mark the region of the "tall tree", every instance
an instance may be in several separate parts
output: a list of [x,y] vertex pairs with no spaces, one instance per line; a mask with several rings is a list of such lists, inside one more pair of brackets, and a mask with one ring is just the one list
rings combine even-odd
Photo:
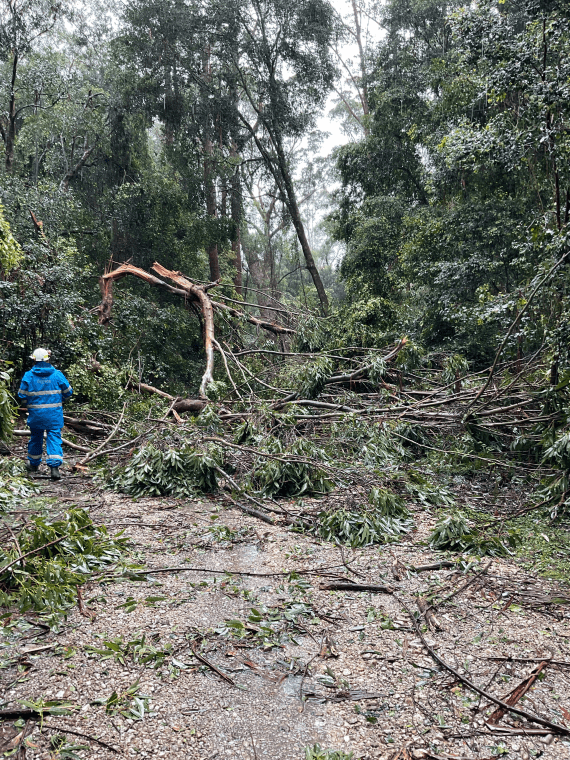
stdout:
[[[333,29],[333,16],[330,4],[322,0],[304,0],[293,4],[285,0],[253,0],[247,3],[236,3],[235,17],[239,25],[240,42],[239,53],[232,56],[233,71],[241,91],[239,114],[240,121],[251,136],[286,205],[303,253],[306,265],[317,291],[323,313],[328,311],[328,298],[308,241],[300,210],[291,167],[287,157],[286,140],[304,135],[314,121],[319,107],[323,104],[332,84],[334,72],[329,45]],[[226,35],[234,35],[236,29],[226,30]]]
[[63,0],[0,0],[0,56],[7,64],[7,80],[3,88],[7,97],[0,118],[0,130],[5,148],[5,168],[7,173],[13,173],[15,143],[18,123],[25,111],[37,107],[37,102],[18,102],[18,82],[19,68],[40,44],[42,37],[52,30],[59,21],[69,13],[69,5]]

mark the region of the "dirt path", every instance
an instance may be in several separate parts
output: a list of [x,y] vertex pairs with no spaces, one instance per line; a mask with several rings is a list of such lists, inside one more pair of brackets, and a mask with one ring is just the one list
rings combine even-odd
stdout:
[[[300,760],[310,745],[354,754],[354,758],[489,758],[505,754],[514,758],[570,759],[570,738],[527,733],[542,727],[508,714],[498,722],[502,730],[487,728],[480,709],[488,704],[437,663],[419,638],[401,602],[417,612],[417,597],[439,590],[441,598],[459,591],[435,612],[442,630],[426,631],[425,639],[439,657],[491,694],[505,699],[540,663],[551,659],[568,665],[547,664],[517,707],[570,727],[570,648],[567,607],[543,603],[552,584],[538,583],[505,560],[486,561],[466,574],[450,568],[412,574],[404,568],[437,560],[421,543],[431,524],[426,511],[416,516],[420,529],[395,546],[343,551],[282,526],[270,526],[227,506],[220,500],[133,499],[98,490],[86,480],[65,481],[60,485],[42,482],[44,493],[58,497],[60,507],[74,503],[88,508],[94,521],[125,532],[132,542],[133,560],[146,568],[182,567],[203,568],[88,584],[83,593],[93,620],[74,610],[60,630],[35,638],[41,631],[21,622],[5,626],[1,641],[5,668],[0,673],[5,709],[27,700],[67,700],[79,708],[70,715],[26,724],[29,740],[25,758],[69,757],[50,748],[50,737],[67,731],[67,741],[88,747],[74,751],[80,757],[192,758]],[[334,577],[393,586],[395,594],[321,589]],[[3,726],[6,751],[19,730],[6,722]],[[529,658],[530,662],[502,662],[498,657]]]

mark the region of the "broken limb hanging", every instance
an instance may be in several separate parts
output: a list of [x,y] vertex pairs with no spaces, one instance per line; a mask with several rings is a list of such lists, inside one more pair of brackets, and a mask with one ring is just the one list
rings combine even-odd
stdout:
[[203,334],[206,357],[206,366],[200,386],[199,395],[206,399],[206,389],[213,381],[214,349],[215,343],[214,310],[219,310],[277,335],[294,334],[294,329],[259,319],[221,303],[211,300],[208,291],[217,285],[217,281],[206,285],[197,285],[179,272],[168,270],[156,261],[151,267],[156,273],[174,282],[178,287],[173,286],[158,277],[130,264],[122,264],[116,269],[103,275],[100,279],[102,299],[99,309],[99,321],[103,326],[110,323],[113,300],[112,287],[114,281],[129,275],[137,277],[148,283],[162,288],[199,305],[204,324]]

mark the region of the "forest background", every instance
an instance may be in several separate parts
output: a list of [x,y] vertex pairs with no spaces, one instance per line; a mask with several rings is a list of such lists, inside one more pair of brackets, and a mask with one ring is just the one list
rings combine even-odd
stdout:
[[[568,274],[570,205],[570,10],[563,0],[485,0],[468,6],[424,0],[352,1],[340,10],[325,0],[226,2],[128,0],[119,11],[102,0],[83,4],[37,0],[2,0],[0,130],[4,144],[0,218],[0,438],[10,439],[16,410],[10,399],[35,347],[46,346],[75,389],[71,413],[97,419],[65,418],[77,435],[100,435],[120,411],[128,416],[141,473],[154,456],[155,423],[186,412],[199,413],[198,428],[158,440],[159,451],[198,445],[209,463],[211,442],[193,440],[200,429],[234,437],[230,447],[252,442],[285,465],[280,475],[264,470],[262,496],[284,477],[280,495],[326,492],[318,463],[327,460],[345,478],[357,461],[367,469],[369,504],[375,505],[392,455],[408,493],[415,493],[402,444],[421,457],[435,481],[482,469],[500,488],[509,482],[532,510],[544,507],[554,520],[565,516],[570,490],[570,383]],[[316,128],[330,106],[345,143],[326,153],[326,136]],[[66,443],[105,465],[106,459],[74,439]],[[188,395],[202,400],[177,406]],[[458,516],[459,536],[468,529]]]
[[[98,325],[99,279],[106,267],[126,261],[147,270],[155,260],[198,281],[220,280],[223,296],[256,304],[262,317],[283,306],[305,313],[296,341],[311,350],[332,346],[380,347],[406,334],[419,353],[479,369],[489,364],[509,325],[524,306],[529,284],[567,251],[570,204],[569,150],[570,46],[567,4],[542,0],[463,3],[399,0],[382,3],[353,3],[340,12],[322,0],[289,4],[280,0],[246,3],[127,1],[118,13],[105,4],[5,0],[2,4],[0,122],[4,151],[0,324],[3,359],[12,363],[14,380],[27,366],[27,356],[36,345],[49,345],[55,363],[68,373],[81,399],[93,402],[103,390],[112,404],[113,384],[130,364],[149,382],[176,392],[196,391],[200,381],[203,351],[199,320],[177,297],[130,279],[117,288],[112,327]],[[564,265],[540,292],[509,338],[503,357],[520,359],[541,349],[548,356],[554,385],[569,371],[567,277]],[[347,144],[320,157],[317,121],[331,98]],[[105,383],[93,382],[91,360],[99,362]]]

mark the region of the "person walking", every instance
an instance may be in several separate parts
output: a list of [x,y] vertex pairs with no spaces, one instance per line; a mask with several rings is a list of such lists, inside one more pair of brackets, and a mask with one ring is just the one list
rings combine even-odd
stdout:
[[52,366],[49,361],[51,351],[38,347],[30,357],[35,363],[32,369],[24,374],[17,396],[27,404],[29,414],[27,423],[31,433],[28,448],[28,463],[25,468],[31,473],[37,472],[42,460],[44,430],[47,436],[46,447],[46,462],[51,472],[51,480],[59,480],[61,476],[59,469],[63,461],[62,440],[61,431],[64,425],[63,412],[63,402],[72,396],[72,388],[63,373]]

